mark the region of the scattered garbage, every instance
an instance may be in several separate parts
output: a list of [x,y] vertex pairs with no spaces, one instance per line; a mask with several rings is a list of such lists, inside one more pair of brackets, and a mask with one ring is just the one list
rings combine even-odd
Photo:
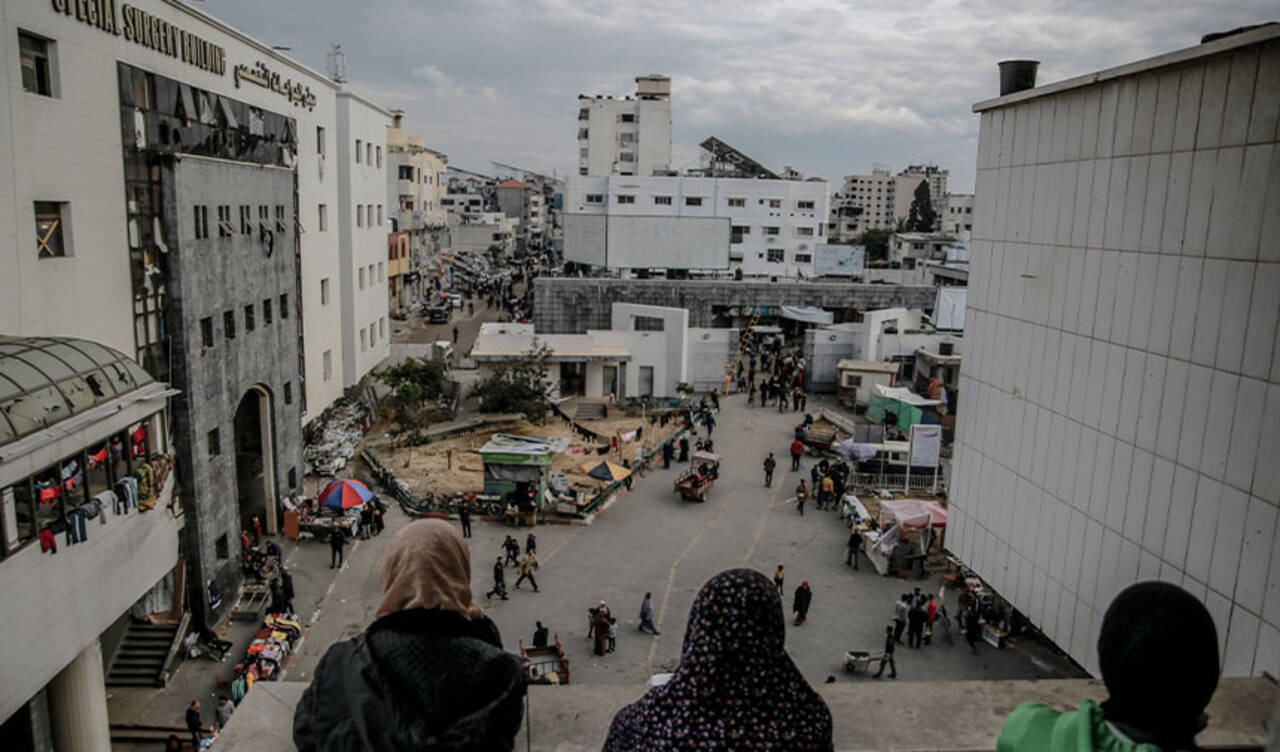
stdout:
[[331,477],[344,468],[346,464],[357,452],[359,442],[369,422],[371,408],[365,399],[353,399],[337,403],[317,419],[317,424],[309,433],[313,438],[303,448],[303,459],[307,462],[310,474],[327,477]]

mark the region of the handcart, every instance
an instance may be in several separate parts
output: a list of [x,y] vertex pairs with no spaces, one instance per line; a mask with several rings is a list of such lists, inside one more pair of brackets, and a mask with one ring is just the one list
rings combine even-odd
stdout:
[[868,674],[872,664],[881,660],[884,656],[883,652],[855,651],[845,651],[843,667],[845,671],[851,674]]

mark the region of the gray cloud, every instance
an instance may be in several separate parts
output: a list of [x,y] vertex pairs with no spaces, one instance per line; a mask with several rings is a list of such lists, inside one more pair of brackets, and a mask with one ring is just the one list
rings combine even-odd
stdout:
[[1276,14],[1271,0],[1123,0],[1023,1],[1005,0],[791,0],[787,2],[654,0],[636,4],[597,0],[470,0],[464,3],[375,0],[358,4],[337,0],[272,0],[268,14],[260,0],[212,0],[199,7],[268,43],[292,46],[295,58],[321,71],[330,42],[342,42],[352,85],[374,100],[407,111],[409,131],[423,135],[457,165],[484,171],[492,159],[562,174],[576,169],[576,95],[632,93],[634,74],[660,72],[673,77],[673,162],[684,167],[697,163],[696,143],[713,134],[773,167],[790,166],[834,181],[879,162],[898,168],[909,162],[934,161],[950,169],[955,190],[972,189],[978,126],[970,104],[996,95],[996,61],[1019,56],[1041,59],[1041,82],[1053,81],[1192,45],[1206,32],[1267,20]]

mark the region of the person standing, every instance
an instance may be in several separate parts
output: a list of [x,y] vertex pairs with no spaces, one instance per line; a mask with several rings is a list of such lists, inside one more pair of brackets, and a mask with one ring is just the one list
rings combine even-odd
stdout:
[[819,499],[819,505],[823,508],[835,508],[834,497],[835,486],[832,474],[829,472],[821,478],[821,489]]
[[258,516],[255,515],[251,517],[251,524],[254,534],[254,545],[258,545],[263,537],[263,531],[262,524]]
[[796,496],[795,496],[799,513],[802,517],[804,513],[804,506],[808,496],[808,489],[803,478],[802,478],[795,491]]
[[715,412],[720,413],[720,403],[718,395],[714,390],[710,394],[710,398],[712,406]]
[[548,643],[548,638],[549,630],[540,621],[536,621],[536,628],[533,637],[532,643],[534,648],[546,647]]
[[452,330],[452,336],[454,345],[458,342],[459,330],[457,326],[455,325]]
[[279,571],[280,575],[281,592],[283,609],[287,613],[293,614],[294,610],[293,600],[295,595],[293,579],[290,573],[282,566]]
[[663,443],[662,448],[663,469],[669,469],[673,453],[672,443],[668,441]]
[[505,578],[504,563],[502,557],[497,557],[493,569],[493,580],[494,584],[492,589],[486,593],[486,598],[492,598],[495,594],[499,596],[504,600],[508,599],[505,586]]
[[679,441],[679,446],[680,454],[678,460],[679,462],[683,463],[688,461],[689,449],[689,442],[687,436],[682,435]]
[[896,667],[894,660],[894,650],[898,641],[894,635],[898,628],[894,625],[886,625],[885,632],[885,639],[884,652],[881,658],[879,668],[873,678],[880,678],[887,664],[890,669],[890,673],[889,678],[897,678]]
[[537,540],[535,534],[529,533],[526,538],[525,547],[525,553],[532,556],[536,554],[537,544]]
[[639,628],[640,631],[648,631],[654,635],[661,635],[660,631],[656,627],[651,600],[651,593],[646,592],[642,601],[639,617],[640,621]]
[[228,696],[219,694],[218,703],[215,708],[215,716],[219,729],[224,729],[231,718],[235,708],[234,704]]
[[506,557],[506,562],[518,567],[520,560],[520,547],[518,542],[512,536],[508,535],[505,539],[503,545]]
[[774,574],[773,579],[779,595],[781,597],[783,593],[785,573],[783,565],[779,564]]
[[807,613],[811,604],[812,593],[806,580],[795,591],[793,599],[793,612],[795,616],[794,624],[798,626],[804,624],[807,619]]
[[196,699],[191,702],[185,713],[185,723],[188,730],[190,732],[195,749],[198,750],[201,738],[201,724],[200,701]]
[[514,587],[518,589],[523,581],[528,580],[532,585],[535,592],[539,592],[539,588],[533,575],[533,564],[535,560],[532,554],[526,554],[519,562],[520,575],[517,580]]
[[848,544],[848,556],[846,562],[847,566],[851,565],[855,570],[859,570],[858,557],[862,544],[862,537],[857,526],[853,524]]
[[776,461],[772,452],[770,452],[763,462],[763,466],[765,475],[765,487],[771,487],[773,473],[776,467]]
[[341,567],[343,563],[344,548],[346,544],[346,536],[340,528],[335,528],[330,531],[329,541],[331,549],[331,563],[330,568]]
[[754,406],[755,402],[756,392],[757,391],[753,382],[749,387],[748,392],[748,399],[747,406]]
[[908,604],[909,596],[904,593],[894,605],[894,639],[898,644],[902,644],[901,636],[906,627],[908,619],[909,608]]
[[459,509],[459,517],[463,538],[471,538],[471,512],[470,503],[464,500]]
[[804,450],[804,444],[798,439],[794,439],[790,447],[791,461],[792,459],[791,470],[794,472],[799,470],[801,456]]
[[593,621],[594,653],[598,656],[602,656],[606,654],[611,622],[611,615],[606,606],[602,602],[601,606],[597,608]]
[[926,619],[926,614],[923,606],[920,602],[915,602],[908,611],[908,646],[917,649],[921,647],[923,640],[923,632]]
[[978,650],[978,643],[981,633],[981,629],[977,607],[972,604],[965,612],[963,621],[966,641],[970,647],[972,652],[976,654]]

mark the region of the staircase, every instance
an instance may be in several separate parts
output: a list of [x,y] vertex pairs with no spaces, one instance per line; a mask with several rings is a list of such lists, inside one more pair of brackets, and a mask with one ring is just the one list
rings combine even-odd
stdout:
[[178,636],[180,624],[162,625],[135,622],[130,624],[108,670],[105,683],[109,686],[135,686],[158,687],[165,685],[165,667],[175,640]]
[[602,402],[586,402],[584,401],[577,404],[574,419],[576,421],[589,420],[601,420],[607,418],[607,405]]

